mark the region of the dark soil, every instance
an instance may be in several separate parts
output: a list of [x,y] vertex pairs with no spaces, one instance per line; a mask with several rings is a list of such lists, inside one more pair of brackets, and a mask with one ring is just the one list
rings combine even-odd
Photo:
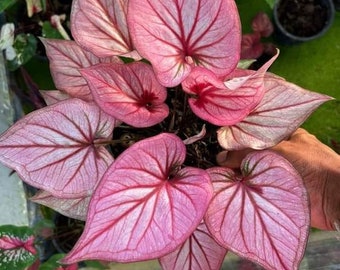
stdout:
[[319,33],[323,28],[327,22],[327,8],[323,5],[321,0],[282,0],[278,7],[278,18],[282,26],[290,33],[296,36],[305,37],[310,37],[315,35]]

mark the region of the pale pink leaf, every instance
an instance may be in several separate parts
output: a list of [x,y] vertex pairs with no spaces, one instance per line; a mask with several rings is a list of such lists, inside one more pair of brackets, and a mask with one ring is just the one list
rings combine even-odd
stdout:
[[268,269],[297,269],[303,256],[308,236],[310,222],[308,202],[308,196],[302,180],[298,173],[289,162],[277,154],[268,150],[260,152],[254,152],[245,157],[241,165],[241,174],[234,172],[230,169],[219,167],[208,169],[214,188],[214,196],[209,206],[205,219],[206,224],[214,238],[223,246],[241,256],[258,263]]
[[58,197],[69,198],[78,198],[91,192],[96,184],[113,160],[111,155],[102,144],[102,140],[110,140],[115,123],[115,119],[102,112],[96,105],[87,103],[78,99],[69,99],[49,106],[29,114],[17,122],[0,136],[0,162],[17,171],[22,180],[35,187],[45,190]]
[[134,50],[129,34],[126,20],[127,6],[128,0],[74,0],[72,5],[71,18],[71,30],[74,38],[78,44],[99,57],[103,57],[128,54]]
[[202,129],[199,133],[188,138],[184,140],[183,141],[184,144],[188,145],[198,141],[204,138],[206,134],[206,128],[205,123],[202,127]]
[[54,196],[48,192],[42,190],[29,199],[32,201],[44,205],[56,211],[65,216],[75,219],[82,220],[86,221],[87,212],[89,204],[91,198],[91,194],[78,198],[59,198]]
[[190,0],[184,1],[176,0],[172,1],[164,0],[129,0],[128,23],[132,39],[138,51],[142,56],[150,61],[160,82],[165,86],[170,87],[180,84],[189,74],[193,66],[198,65],[203,66],[209,69],[219,77],[224,77],[232,71],[236,66],[238,62],[240,53],[240,41],[241,37],[240,24],[237,8],[234,1],[224,0],[217,0],[213,1],[205,0]]
[[47,105],[51,105],[63,100],[69,99],[70,97],[68,94],[62,91],[56,90],[41,90],[39,91]]
[[288,82],[279,77],[267,74],[264,80],[265,94],[263,99],[257,107],[242,121],[232,126],[221,127],[218,131],[218,140],[220,145],[224,148],[230,150],[237,150],[247,148],[260,149],[264,149],[275,145],[285,138],[299,127],[318,106],[332,98],[321,94],[308,91],[298,86]]
[[71,96],[74,97],[80,98],[86,101],[91,101],[92,97],[91,93],[84,78],[80,75],[79,69],[91,66],[102,62],[115,63],[123,63],[118,57],[112,57],[100,58],[78,46],[76,42],[64,40],[41,39],[46,49],[46,53],[50,62],[50,69],[56,88],[65,92]]
[[140,141],[131,146],[120,155],[102,178],[91,200],[84,232],[73,249],[62,262],[67,264],[82,260],[93,259],[128,262],[158,258],[172,251],[184,242],[192,233],[202,220],[212,196],[212,186],[207,172],[202,169],[190,167],[180,168],[186,156],[185,146],[181,139],[172,134],[162,133],[162,134]]
[[163,270],[171,270],[175,269],[188,270],[211,270],[220,269],[227,251],[227,250],[218,244],[213,238],[209,232],[205,224],[202,222],[189,238],[178,248],[174,251],[170,253],[159,259],[161,265]]
[[95,101],[100,107],[103,110],[117,119],[135,127],[148,127],[156,124],[162,121],[168,115],[169,111],[168,106],[164,103],[167,95],[166,88],[159,84],[150,65],[140,62],[136,62],[128,64],[100,64],[82,70],[81,73],[87,81]]

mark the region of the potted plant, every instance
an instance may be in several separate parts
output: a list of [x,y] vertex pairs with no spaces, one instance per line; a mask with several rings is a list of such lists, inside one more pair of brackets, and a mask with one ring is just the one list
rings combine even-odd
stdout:
[[[24,181],[40,190],[31,200],[48,206],[65,215],[86,221],[84,231],[73,248],[60,262],[71,265],[88,259],[121,262],[131,262],[158,259],[163,269],[219,269],[228,250],[257,263],[268,269],[298,269],[307,242],[310,225],[310,212],[307,190],[300,175],[288,161],[278,154],[267,149],[277,144],[295,131],[318,106],[332,98],[304,89],[266,71],[277,57],[278,53],[256,71],[240,68],[241,27],[236,4],[230,0],[176,1],[138,0],[108,2],[101,0],[75,0],[72,5],[71,30],[74,40],[41,39],[45,46],[53,78],[58,90],[41,92],[48,106],[28,114],[0,136],[0,162],[15,170]],[[217,164],[216,157],[222,150],[238,150],[247,148],[259,150],[246,155],[238,169],[224,167]]]

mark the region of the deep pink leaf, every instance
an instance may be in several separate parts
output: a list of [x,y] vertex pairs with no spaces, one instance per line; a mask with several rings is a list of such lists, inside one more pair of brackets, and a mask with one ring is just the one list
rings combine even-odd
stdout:
[[[87,212],[89,204],[91,198],[91,194],[87,196],[85,196],[78,198],[60,198],[56,197],[45,191],[40,191],[29,199],[32,201],[44,205],[60,213],[65,216],[75,219],[82,220],[86,220]],[[91,191],[88,192],[91,193]]]
[[78,44],[99,57],[105,57],[115,55],[123,55],[129,53],[134,50],[130,39],[126,21],[127,5],[128,0],[74,0],[72,5],[71,20],[71,28],[72,34]]
[[174,251],[166,255],[159,260],[163,270],[171,270],[175,269],[188,270],[213,270],[220,269],[227,251],[226,249],[222,247],[213,239],[208,230],[205,224],[202,222],[189,238],[178,248]]
[[267,269],[297,269],[303,256],[308,235],[310,222],[307,192],[299,175],[287,160],[271,151],[263,151],[249,154],[243,161],[241,167],[242,175],[238,174],[229,169],[220,167],[208,169],[214,188],[214,196],[208,209],[205,220],[210,232],[219,243],[237,254],[260,264]]
[[251,25],[252,28],[255,33],[259,33],[262,37],[268,37],[273,33],[274,29],[273,25],[269,17],[266,13],[262,12],[259,12],[253,19]]
[[243,121],[232,126],[222,128],[218,130],[218,141],[223,148],[230,150],[236,150],[245,148],[264,149],[275,145],[285,138],[299,127],[318,106],[332,98],[318,93],[311,92],[291,83],[287,82],[283,79],[279,77],[267,74],[265,78],[265,94],[263,99],[259,105]]
[[64,92],[57,90],[40,90],[40,93],[44,99],[47,105],[51,105],[63,100],[69,99],[70,97],[69,95]]
[[58,197],[69,198],[78,198],[91,192],[96,184],[113,160],[111,155],[102,144],[97,142],[110,139],[115,122],[113,118],[100,111],[96,105],[87,103],[77,99],[69,99],[31,113],[16,123],[0,136],[0,162],[15,170],[24,181],[33,186],[45,190]]
[[151,62],[154,68],[158,79],[165,86],[170,87],[180,84],[189,74],[193,66],[198,65],[203,66],[212,71],[219,77],[224,77],[232,71],[236,66],[238,62],[240,53],[240,25],[237,8],[234,1],[224,0],[217,0],[213,1],[205,0],[170,1],[166,0],[129,0],[128,23],[132,39],[139,53]]
[[249,34],[246,34],[242,36],[241,49],[241,59],[256,59],[260,57],[263,54],[264,50],[264,46],[261,42],[260,39],[261,37],[259,33],[253,33]]
[[186,156],[185,145],[176,135],[163,133],[159,135],[137,142],[122,153],[116,160],[103,177],[91,200],[85,229],[83,234],[73,249],[65,258],[64,263],[71,263],[82,260],[93,259],[126,262],[145,260],[161,257],[172,251],[184,242],[192,233],[201,221],[210,201],[212,194],[212,189],[209,177],[205,170],[191,167],[180,168]]
[[127,64],[101,64],[82,70],[81,73],[87,81],[93,96],[96,102],[105,112],[126,123],[135,127],[146,127],[154,125],[162,121],[168,115],[169,111],[168,106],[164,103],[167,93],[166,88],[159,84],[155,77],[152,69],[148,64],[138,62]]
[[114,63],[122,63],[122,61],[117,57],[100,58],[78,46],[74,41],[61,40],[45,39],[41,39],[46,48],[46,52],[50,62],[50,69],[56,88],[65,92],[71,96],[74,97],[80,98],[86,101],[91,101],[92,97],[91,93],[84,78],[80,75],[79,69],[91,66],[101,62]]

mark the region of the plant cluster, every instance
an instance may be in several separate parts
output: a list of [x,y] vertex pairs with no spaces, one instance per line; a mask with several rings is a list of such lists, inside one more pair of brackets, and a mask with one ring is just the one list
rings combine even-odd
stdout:
[[[294,132],[318,106],[331,98],[302,88],[266,71],[277,57],[278,53],[257,71],[244,69],[240,61],[241,43],[241,26],[236,5],[233,0],[114,0],[73,0],[71,16],[71,30],[74,40],[41,39],[45,46],[54,82],[58,90],[41,91],[48,106],[28,114],[0,136],[0,161],[17,172],[22,180],[40,190],[31,200],[48,206],[65,215],[86,221],[84,232],[72,250],[61,261],[67,265],[88,259],[121,262],[131,262],[158,259],[163,269],[219,269],[228,250],[257,263],[268,269],[297,269],[303,256],[310,225],[308,195],[300,176],[287,160],[267,149],[275,145]],[[219,150],[238,150],[247,148],[259,150],[246,156],[238,171],[216,165],[215,157]]]

